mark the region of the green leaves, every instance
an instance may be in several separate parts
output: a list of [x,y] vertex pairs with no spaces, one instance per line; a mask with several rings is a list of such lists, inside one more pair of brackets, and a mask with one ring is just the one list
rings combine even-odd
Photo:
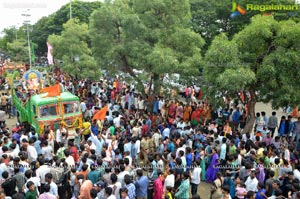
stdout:
[[251,19],[251,24],[238,33],[234,35],[233,39],[229,40],[224,34],[217,36],[213,41],[205,56],[206,63],[204,67],[204,72],[205,78],[209,86],[215,89],[214,94],[219,93],[226,90],[226,95],[233,95],[238,91],[242,89],[249,90],[250,88],[258,93],[257,99],[266,102],[271,102],[274,107],[293,105],[298,105],[300,102],[300,94],[296,91],[300,89],[300,80],[299,76],[300,64],[300,47],[299,42],[294,42],[300,40],[300,24],[293,21],[277,21],[272,17],[260,16],[256,16]]
[[96,63],[89,48],[87,43],[89,39],[88,28],[87,24],[79,24],[79,21],[76,19],[72,19],[62,26],[65,28],[60,36],[56,35],[51,35],[48,39],[49,43],[53,45],[53,51],[55,60],[63,60],[63,65],[62,69],[70,74],[76,78],[81,78],[100,79],[100,67]]
[[[128,73],[134,77],[133,69],[142,70],[149,76],[145,81],[150,80],[150,77],[156,78],[167,73],[179,73],[183,75],[195,75],[201,65],[201,49],[204,44],[204,40],[190,29],[190,9],[188,0],[180,0],[176,1],[170,0],[156,0],[152,1],[140,0],[134,0],[130,1],[124,0],[117,0],[112,3],[105,3],[99,10],[95,11],[91,17],[90,30],[90,34],[92,41],[92,50],[96,58],[98,63],[109,69],[112,67]],[[155,79],[155,85],[161,85],[160,79]],[[155,91],[159,92],[159,88]]]

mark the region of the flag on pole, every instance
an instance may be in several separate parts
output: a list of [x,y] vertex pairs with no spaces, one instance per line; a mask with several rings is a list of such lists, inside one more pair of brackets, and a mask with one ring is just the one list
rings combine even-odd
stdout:
[[35,56],[34,45],[35,44],[31,43],[31,57],[32,63],[35,63]]
[[43,97],[54,97],[59,96],[61,92],[60,87],[59,83],[58,85],[57,83],[56,85],[48,87],[45,88],[40,91],[40,93],[47,93],[47,95]]
[[102,120],[106,117],[106,113],[108,109],[108,106],[103,107],[101,110],[100,110],[94,115],[92,120],[94,121],[95,120]]
[[47,55],[48,63],[49,65],[53,65],[53,57],[52,50],[53,48],[51,44],[47,42],[48,51]]

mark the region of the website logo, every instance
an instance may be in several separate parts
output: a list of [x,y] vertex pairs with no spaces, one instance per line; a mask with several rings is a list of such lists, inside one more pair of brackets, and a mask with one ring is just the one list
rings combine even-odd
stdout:
[[232,2],[232,8],[231,12],[232,12],[230,16],[230,18],[234,18],[238,16],[245,15],[246,13],[246,9],[242,8],[240,5],[235,2]]
[[[247,11],[252,11],[267,12],[286,11],[289,13],[293,13],[288,11],[299,11],[300,9],[300,5],[296,4],[252,4],[250,3],[246,4],[245,8],[241,7],[240,5],[233,1],[232,6],[230,18],[234,18],[238,16],[245,15]],[[263,13],[264,15],[267,13]]]

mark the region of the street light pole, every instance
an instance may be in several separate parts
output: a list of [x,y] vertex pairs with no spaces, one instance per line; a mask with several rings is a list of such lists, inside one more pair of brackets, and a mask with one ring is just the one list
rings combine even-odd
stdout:
[[[29,65],[30,69],[32,65],[31,54],[30,40],[29,33],[29,22],[31,21],[27,20],[23,22],[25,23],[23,24],[26,24],[27,32],[27,37],[28,47],[29,59],[30,67]],[[29,14],[23,14],[21,15],[26,17],[26,18],[30,16]]]
[[27,25],[27,34],[28,48],[29,55],[30,67],[30,69],[32,65],[31,56],[31,51],[30,42],[29,35],[29,31],[28,22]]
[[70,0],[70,19],[72,19],[72,0]]

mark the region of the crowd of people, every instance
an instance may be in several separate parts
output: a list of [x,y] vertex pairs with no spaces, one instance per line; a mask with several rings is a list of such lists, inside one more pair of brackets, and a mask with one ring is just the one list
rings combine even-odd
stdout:
[[[219,199],[244,199],[283,198],[300,199],[299,148],[300,118],[294,122],[291,117],[278,119],[275,111],[268,117],[265,112],[257,113],[256,121],[253,132],[244,132],[243,129],[248,120],[244,104],[240,101],[234,101],[221,109],[217,109],[208,104],[206,100],[191,100],[192,89],[186,89],[186,100],[168,99],[162,96],[151,97],[139,94],[129,85],[117,79],[104,79],[98,82],[69,80],[62,75],[52,81],[59,81],[64,88],[80,97],[81,102],[80,106],[84,120],[82,128],[77,128],[75,133],[62,124],[56,129],[45,127],[43,134],[39,135],[33,129],[27,130],[21,123],[9,129],[5,121],[1,122],[0,139],[0,152],[1,160],[0,169],[1,185],[0,198],[53,199],[75,198],[84,199],[194,199],[204,198]],[[204,181],[211,184],[210,196],[199,193],[198,189]],[[102,120],[93,120],[93,116],[107,105],[106,117]]]

